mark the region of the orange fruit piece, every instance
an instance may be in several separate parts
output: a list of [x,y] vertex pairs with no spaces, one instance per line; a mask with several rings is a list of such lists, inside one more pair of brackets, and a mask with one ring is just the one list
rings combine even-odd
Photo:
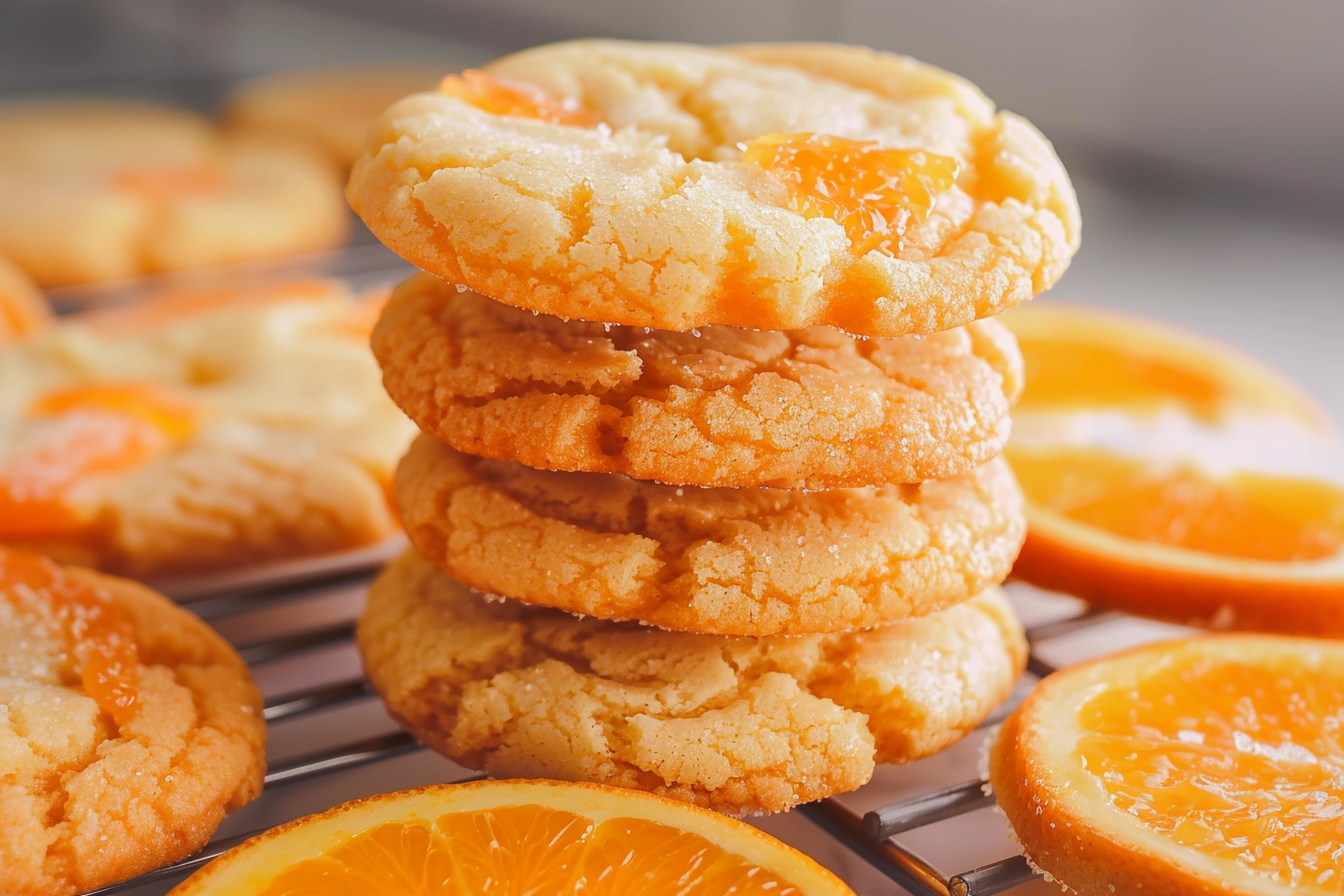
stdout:
[[36,538],[62,535],[77,531],[88,522],[71,498],[72,492],[89,479],[130,470],[163,454],[196,431],[196,410],[183,400],[153,385],[138,383],[92,383],[54,391],[39,398],[28,408],[28,419],[6,455],[0,457],[0,537]]
[[602,122],[599,117],[577,106],[554,98],[530,85],[507,83],[478,70],[468,69],[461,73],[445,77],[438,87],[441,92],[492,114],[534,118],[554,124],[592,127]]
[[1271,635],[1211,635],[1143,647],[1065,670],[1045,678],[1003,725],[990,751],[990,780],[995,795],[1032,862],[1083,896],[1168,893],[1271,894],[1344,893],[1340,827],[1344,817],[1344,643]]
[[744,147],[743,162],[760,166],[782,180],[792,192],[794,210],[808,218],[827,217],[843,226],[856,256],[876,249],[896,257],[901,249],[905,233],[912,223],[928,219],[938,195],[954,185],[960,166],[955,159],[922,150],[885,148],[873,141],[856,140],[828,134],[800,133],[796,134],[772,134],[749,141]]
[[1028,538],[1013,572],[1019,579],[1130,612],[1217,627],[1344,636],[1344,479],[1344,448],[1334,437],[1327,416],[1293,384],[1274,371],[1216,343],[1151,322],[1111,312],[1044,304],[1003,316],[1018,337],[1026,364],[1026,384],[1006,453],[1027,498]]
[[803,854],[740,821],[690,805],[626,789],[543,781],[490,781],[432,786],[357,800],[272,829],[216,859],[171,892],[170,896],[249,893],[253,896],[432,896],[489,896],[493,894],[637,894],[641,896],[767,894],[771,896],[853,894],[841,881]]

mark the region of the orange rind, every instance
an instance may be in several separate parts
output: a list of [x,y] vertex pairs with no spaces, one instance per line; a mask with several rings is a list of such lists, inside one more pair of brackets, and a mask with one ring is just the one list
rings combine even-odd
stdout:
[[1344,763],[1339,737],[1344,713],[1344,646],[1336,642],[1266,635],[1212,635],[1151,645],[1068,669],[1045,678],[1004,724],[989,753],[992,790],[1033,864],[1080,896],[1149,896],[1156,893],[1215,893],[1230,896],[1340,893],[1339,826],[1342,815],[1339,776]]

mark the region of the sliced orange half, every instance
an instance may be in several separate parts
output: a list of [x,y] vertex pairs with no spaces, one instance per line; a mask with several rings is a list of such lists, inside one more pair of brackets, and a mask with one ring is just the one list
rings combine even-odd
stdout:
[[1344,636],[1344,450],[1323,410],[1282,375],[1206,339],[1124,315],[1075,307],[1043,305],[1003,316],[1022,346],[1028,378],[1007,452],[1026,496],[1029,533],[1013,575],[1038,585],[1131,612],[1216,627]]
[[1139,648],[1046,677],[1004,724],[990,751],[990,780],[995,795],[1032,862],[1083,896],[1147,896],[1182,893],[1215,893],[1227,896],[1344,893],[1344,739],[1344,643],[1270,635],[1211,635]]
[[465,784],[440,785],[357,800],[281,826],[248,841],[215,860],[171,892],[170,896],[282,896],[489,896],[493,894],[636,894],[642,896],[767,894],[771,896],[853,894],[841,881],[808,857],[745,823],[690,805],[625,789],[545,781],[484,781]]

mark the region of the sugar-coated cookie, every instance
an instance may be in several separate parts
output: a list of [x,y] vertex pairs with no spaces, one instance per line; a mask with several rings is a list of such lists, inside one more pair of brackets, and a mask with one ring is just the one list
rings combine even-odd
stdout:
[[972,729],[1007,695],[1024,664],[1026,649],[1020,625],[997,589],[933,616],[859,633],[752,639],[668,632],[566,614],[513,601],[492,601],[469,591],[409,551],[389,566],[373,586],[356,632],[366,671],[391,711],[424,742],[459,762],[495,775],[587,780],[651,791],[731,813],[773,812],[859,786],[870,778],[875,762],[909,761],[945,747]]
[[226,100],[222,116],[232,128],[281,134],[313,143],[346,170],[363,153],[366,134],[375,118],[392,103],[409,94],[434,88],[447,71],[449,66],[425,64],[413,65],[373,65],[299,69],[274,72],[251,79],[234,89]]
[[45,298],[28,276],[5,257],[0,254],[0,343],[26,335],[46,325],[51,320],[51,310]]
[[422,273],[398,286],[374,332],[373,343],[390,396],[423,428],[468,453],[549,469],[613,472],[673,484],[826,488],[920,481],[962,474],[998,454],[1009,434],[1008,411],[1023,382],[1021,358],[1011,334],[993,320],[923,337],[857,340],[831,327],[793,331],[760,331],[718,326],[680,332],[561,320],[505,306]]
[[393,468],[415,430],[383,393],[366,342],[369,313],[336,281],[315,280],[246,289],[180,293],[145,305],[69,318],[0,351],[0,541],[106,570],[147,577],[336,551],[381,541],[398,530],[387,496]]
[[347,191],[352,205],[381,240],[423,269],[509,304],[566,318],[683,330],[712,323],[785,330],[826,323],[857,334],[891,336],[953,328],[1010,307],[1046,289],[1060,277],[1079,243],[1079,215],[1072,187],[1050,145],[1028,122],[1001,111],[965,80],[906,58],[859,48],[819,44],[722,47],[579,40],[527,50],[401,101],[379,118]]
[[0,891],[8,896],[74,896],[183,858],[204,846],[225,814],[255,798],[263,783],[266,737],[261,698],[238,654],[199,618],[137,584],[55,564],[39,557],[0,548],[0,820]]
[[422,554],[471,587],[508,597],[607,619],[634,620],[669,629],[739,635],[848,631],[929,613],[965,599],[1005,578],[1026,534],[1021,497],[1008,466],[998,458],[964,476],[921,484],[818,491],[676,487],[634,480],[617,474],[559,473],[469,456],[423,434],[413,445],[396,472],[397,499],[408,536]]
[[313,149],[287,141],[253,136],[223,137],[204,119],[178,109],[118,101],[51,101],[0,104],[0,250],[45,288],[263,259],[333,248],[343,243],[349,224],[335,167]]

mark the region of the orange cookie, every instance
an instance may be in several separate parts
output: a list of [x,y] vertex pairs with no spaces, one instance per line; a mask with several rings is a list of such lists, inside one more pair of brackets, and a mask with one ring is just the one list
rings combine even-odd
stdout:
[[424,742],[459,762],[495,775],[585,780],[651,791],[730,813],[778,811],[865,783],[877,762],[907,762],[960,740],[1007,696],[1026,661],[1021,627],[997,588],[934,616],[853,634],[744,638],[677,633],[577,617],[512,601],[491,601],[467,590],[411,552],[392,563],[372,587],[356,632],[366,670],[391,711]]
[[609,474],[557,473],[471,457],[422,434],[397,469],[397,497],[408,536],[420,552],[461,581],[480,590],[605,619],[634,620],[673,630],[740,635],[848,631],[929,613],[965,599],[1005,578],[1026,534],[1020,495],[1005,462],[995,460],[962,477],[920,484],[821,491],[677,488]]
[[997,455],[1009,435],[1008,411],[1022,384],[1021,358],[1011,334],[992,320],[924,337],[858,340],[827,326],[784,332],[711,327],[686,333],[587,323],[528,313],[458,289],[429,275],[418,275],[399,286],[374,332],[373,343],[389,394],[421,427],[466,452],[545,469],[609,472],[674,484],[827,488],[918,481],[962,474]]
[[308,147],[274,139],[220,136],[207,121],[182,110],[127,102],[65,100],[0,105],[0,250],[45,288],[262,259],[335,248],[344,242],[349,223],[334,166]]
[[363,152],[367,132],[378,114],[398,99],[412,93],[434,88],[445,72],[445,65],[378,65],[304,69],[275,72],[252,79],[230,92],[222,112],[227,123],[234,128],[280,134],[312,143],[347,170]]
[[46,325],[51,317],[51,311],[44,297],[28,276],[5,257],[0,256],[0,343],[26,335]]
[[265,288],[179,293],[145,305],[68,318],[0,353],[0,543],[23,546],[67,560],[139,577],[204,570],[336,551],[376,543],[398,531],[387,496],[393,469],[414,428],[384,395],[366,342],[368,314],[339,282],[317,280]]
[[781,330],[824,324],[867,335],[892,336],[953,328],[1010,307],[1048,288],[1063,273],[1079,242],[1079,216],[1072,186],[1048,142],[1026,121],[996,109],[975,87],[952,75],[903,57],[833,44],[708,47],[579,40],[525,51],[401,101],[379,119],[347,190],[352,205],[379,238],[419,267],[508,304],[569,318],[680,330],[716,323]]
[[236,652],[198,618],[137,584],[55,564],[36,556],[0,549],[0,819],[0,891],[9,896],[63,896],[86,892],[188,856],[206,843],[226,813],[252,800],[261,789],[265,762],[261,697]]

